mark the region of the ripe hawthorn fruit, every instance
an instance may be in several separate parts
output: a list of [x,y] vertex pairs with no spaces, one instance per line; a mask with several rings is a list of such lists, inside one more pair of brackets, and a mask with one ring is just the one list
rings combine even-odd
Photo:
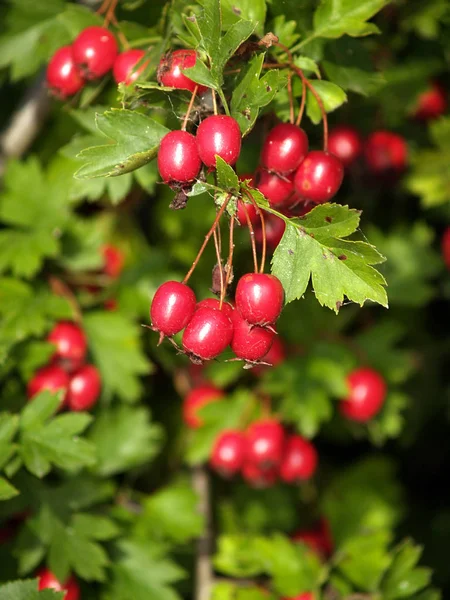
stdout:
[[252,487],[260,489],[273,486],[278,481],[278,471],[276,467],[265,469],[260,468],[257,464],[248,461],[244,461],[241,471],[243,479]]
[[427,121],[435,119],[446,113],[448,101],[446,91],[443,86],[436,82],[432,82],[427,90],[420,94],[417,100],[417,103],[413,111],[414,118],[421,121]]
[[114,279],[118,278],[123,270],[125,259],[123,252],[118,248],[110,244],[106,244],[102,249],[103,260],[104,260],[103,272],[110,277]]
[[203,422],[197,411],[207,404],[220,399],[225,396],[224,392],[212,384],[204,384],[193,388],[185,398],[183,402],[182,411],[184,423],[191,429],[195,429],[202,426]]
[[194,361],[198,359],[203,360],[210,360],[218,356],[230,344],[233,334],[233,324],[223,311],[207,307],[202,307],[195,311],[191,319],[185,328],[182,339],[182,345],[185,351],[190,354]]
[[365,367],[354,370],[347,376],[347,381],[350,391],[348,397],[340,403],[340,411],[348,419],[363,423],[371,420],[381,409],[385,400],[386,394],[386,384],[382,376],[376,371],[370,368]]
[[227,164],[234,165],[239,156],[241,148],[241,134],[239,126],[236,120],[230,116],[222,115],[212,115],[201,122],[197,130],[196,137],[198,153],[203,163],[209,168],[215,168],[216,164],[216,155],[220,156]]
[[85,83],[83,76],[75,64],[74,59],[72,46],[63,46],[56,51],[50,60],[47,67],[46,76],[47,84],[54,95],[61,99],[64,99],[74,95],[81,90]]
[[281,175],[288,175],[297,169],[308,153],[308,139],[306,133],[299,127],[293,124],[287,123],[280,123],[269,132],[264,141],[261,156],[261,165],[271,172]]
[[63,600],[80,600],[80,588],[74,576],[69,577],[65,583],[61,583],[49,569],[44,568],[37,574],[38,578],[38,590],[52,589],[57,592],[65,592]]
[[202,85],[197,84],[186,76],[182,71],[191,67],[195,66],[197,58],[195,50],[191,49],[178,49],[168,53],[161,58],[157,73],[157,79],[160,84],[167,87],[172,87],[178,89],[184,89],[193,92],[196,86],[198,86],[198,93],[201,94],[208,88]]
[[97,79],[105,75],[112,69],[118,53],[118,47],[117,42],[114,36],[108,29],[98,26],[90,26],[85,29],[78,35],[73,44],[73,55],[75,63],[78,67],[86,79],[91,80]]
[[101,390],[101,380],[100,373],[94,365],[86,364],[81,367],[71,376],[67,393],[66,402],[67,406],[73,411],[83,411],[88,410],[95,405],[99,397]]
[[279,279],[273,275],[261,273],[248,273],[240,278],[237,285],[235,295],[236,307],[242,316],[249,324],[262,326],[275,323],[282,311],[284,300],[284,291],[281,283]]
[[370,171],[376,175],[392,172],[400,172],[405,169],[407,162],[407,153],[408,155],[407,145],[403,137],[395,133],[389,131],[379,130],[370,134],[365,143],[364,150],[364,154],[367,165]]
[[153,329],[161,333],[160,341],[166,336],[172,336],[184,329],[192,317],[196,309],[196,299],[195,294],[192,289],[185,284],[175,281],[168,281],[161,285],[157,290],[153,298],[150,309],[150,317]]
[[441,245],[441,250],[444,261],[448,269],[450,269],[450,226],[448,226],[445,230],[442,236]]
[[267,199],[272,207],[279,210],[289,205],[290,199],[294,191],[294,185],[293,176],[286,177],[282,177],[274,173],[263,170],[256,175],[256,187]]
[[311,151],[298,168],[295,175],[294,184],[297,192],[305,198],[318,204],[327,202],[334,197],[342,184],[344,173],[344,169],[340,159],[328,152],[320,151]]
[[[277,247],[282,238],[285,231],[286,225],[284,220],[277,216],[269,213],[264,213],[266,240],[267,246],[273,250]],[[258,223],[254,229],[255,237],[256,241],[261,245],[263,241],[262,228]]]
[[200,301],[196,303],[196,310],[203,307],[207,307],[212,308],[216,310],[222,310],[227,317],[231,319],[233,318],[234,311],[234,307],[229,303],[224,301],[220,309],[220,301],[215,298],[207,298]]
[[61,390],[65,390],[66,393],[62,402],[61,406],[64,405],[67,395],[70,379],[66,371],[58,365],[53,364],[42,367],[37,371],[29,382],[27,388],[27,394],[29,399],[31,399],[40,392],[46,390],[54,393]]
[[331,130],[329,134],[328,145],[328,151],[339,159],[346,168],[352,166],[361,155],[363,151],[363,140],[356,128],[348,125],[338,125]]
[[285,433],[282,425],[276,419],[263,419],[253,422],[248,428],[246,434],[247,446],[246,463],[250,463],[263,470],[268,470],[274,467],[278,467],[282,461],[285,444]]
[[210,466],[218,473],[224,477],[231,477],[241,470],[244,463],[246,450],[246,443],[245,436],[239,431],[231,430],[221,432],[215,441],[211,454],[210,461]]
[[72,371],[80,367],[84,362],[87,351],[87,340],[84,332],[81,327],[74,323],[68,321],[64,321],[56,324],[47,337],[47,341],[55,345],[56,349],[55,353],[52,358],[53,361],[58,363],[68,371]]
[[298,435],[291,435],[286,441],[283,457],[279,468],[280,478],[287,483],[291,483],[310,479],[314,474],[317,468],[318,458],[317,451],[309,441]]
[[256,362],[262,359],[270,349],[276,334],[273,330],[255,325],[250,325],[241,315],[237,309],[233,314],[233,335],[231,343],[231,348],[237,358],[250,362]]
[[113,67],[113,77],[117,84],[124,83],[128,86],[135,82],[144,71],[149,62],[142,63],[137,69],[136,67],[142,60],[145,55],[145,51],[138,49],[131,49],[117,55]]
[[201,160],[198,151],[196,139],[193,135],[185,131],[179,130],[174,130],[165,135],[161,142],[157,158],[158,170],[164,182],[170,185],[177,185],[190,183],[198,176],[201,166]]

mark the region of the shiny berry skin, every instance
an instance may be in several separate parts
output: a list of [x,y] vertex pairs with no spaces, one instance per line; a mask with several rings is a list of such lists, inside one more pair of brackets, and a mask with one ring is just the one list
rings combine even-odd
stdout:
[[276,467],[274,467],[267,469],[262,469],[255,463],[245,461],[242,467],[242,477],[251,487],[260,489],[273,486],[278,481],[278,471]]
[[142,61],[145,55],[145,51],[138,49],[131,49],[117,55],[113,67],[113,76],[117,84],[124,83],[127,85],[134,83],[145,70],[145,69],[149,62],[142,63],[138,68],[134,68]]
[[153,298],[150,310],[150,317],[153,328],[161,333],[162,337],[167,336],[172,336],[184,329],[192,317],[196,309],[196,298],[192,289],[186,285],[182,283],[174,281],[168,281],[160,286],[157,290]]
[[[266,242],[268,247],[272,249],[276,248],[281,240],[285,231],[286,225],[284,220],[275,215],[268,213],[264,213],[265,224]],[[259,226],[255,228],[255,240],[261,245],[263,240],[262,232],[262,228]]]
[[80,71],[76,66],[74,60],[72,46],[63,46],[56,51],[48,63],[46,74],[46,80],[49,87],[56,96],[62,99],[72,96],[82,89],[85,82]]
[[79,68],[86,79],[92,80],[102,77],[112,69],[118,53],[118,46],[115,37],[108,29],[97,26],[90,26],[83,30],[74,41],[73,46],[73,54],[75,63]]
[[256,421],[249,426],[246,433],[247,447],[246,462],[251,463],[264,470],[279,466],[282,460],[285,446],[285,435],[283,427],[278,421],[271,419]]
[[74,576],[71,576],[63,585],[50,570],[43,568],[38,574],[39,581],[38,586],[39,590],[51,589],[57,592],[65,592],[62,600],[80,600],[80,590],[77,582]]
[[339,158],[343,165],[347,168],[351,166],[359,158],[363,151],[363,140],[360,134],[354,127],[346,125],[338,125],[331,130],[329,134],[328,145],[328,151],[332,154]]
[[380,130],[370,134],[365,143],[364,153],[366,162],[370,171],[376,174],[381,174],[394,171],[401,171],[405,169],[407,162],[407,153],[408,155],[407,145],[403,137],[392,132]]
[[67,394],[66,403],[70,410],[75,411],[79,411],[88,410],[95,405],[99,397],[101,390],[101,379],[100,374],[96,367],[90,364],[86,364],[76,371],[71,377]]
[[123,270],[125,258],[123,253],[120,249],[115,246],[111,245],[105,245],[102,249],[102,253],[104,261],[103,272],[110,277],[114,279],[118,278]]
[[297,169],[308,153],[308,139],[306,133],[299,127],[293,124],[287,123],[280,123],[271,130],[264,141],[261,156],[261,165],[270,171],[282,175],[288,175]]
[[297,192],[302,195],[305,199],[310,200],[316,203],[325,203],[335,196],[342,183],[344,174],[344,169],[340,160],[331,153],[322,151],[311,151],[304,160],[296,172],[294,182]]
[[279,335],[274,336],[272,344],[269,350],[261,359],[264,363],[268,363],[269,366],[261,364],[257,365],[250,370],[252,374],[258,377],[271,368],[283,363],[286,358],[286,351],[285,346]]
[[223,302],[220,309],[220,301],[215,298],[207,298],[197,302],[196,310],[203,307],[207,307],[212,308],[216,310],[222,310],[229,319],[233,319],[234,307],[227,302]]
[[347,381],[350,391],[349,396],[340,403],[340,410],[343,415],[349,419],[360,422],[366,422],[372,419],[381,409],[385,400],[386,394],[386,384],[384,380],[378,372],[369,368],[360,368],[351,372],[347,377]]
[[441,243],[441,250],[444,261],[448,269],[450,270],[450,225],[445,230],[442,236]]
[[241,148],[241,134],[239,126],[236,120],[229,116],[223,115],[214,115],[207,118],[201,122],[197,130],[196,136],[198,152],[203,163],[209,168],[215,168],[216,164],[216,155],[220,156],[225,162],[231,165],[235,164],[239,156]]
[[316,471],[318,460],[317,452],[313,445],[307,440],[298,435],[292,435],[287,439],[282,461],[279,470],[280,478],[287,483],[292,483],[306,480],[312,477]]
[[223,311],[208,307],[204,307],[197,309],[185,329],[182,339],[182,343],[184,350],[202,360],[209,360],[218,356],[230,344],[233,334],[233,324]]
[[419,96],[413,115],[417,120],[426,121],[436,119],[445,113],[447,108],[447,95],[445,89],[439,84],[435,82],[432,82],[429,88],[421,94]]
[[197,414],[199,409],[208,404],[224,397],[225,395],[223,391],[211,384],[204,384],[197,387],[193,388],[185,398],[183,402],[182,410],[184,423],[191,429],[195,429],[203,425],[203,421]]
[[187,69],[195,65],[197,58],[195,50],[191,49],[179,49],[169,53],[162,57],[158,69],[157,78],[159,83],[164,86],[179,89],[184,89],[193,92],[196,86],[198,85],[198,93],[200,94],[208,88],[206,87],[195,83],[184,74],[182,70]]
[[256,178],[256,187],[267,199],[272,207],[278,209],[286,205],[294,191],[294,187],[293,178],[280,178],[277,174],[266,171],[261,171]]
[[56,346],[56,351],[52,358],[53,361],[57,362],[68,371],[72,371],[80,367],[84,362],[87,351],[87,340],[83,330],[79,326],[71,322],[65,321],[56,324],[47,337],[47,341]]
[[277,334],[268,328],[250,325],[240,314],[236,309],[233,316],[233,337],[231,343],[231,348],[237,358],[250,362],[255,362],[262,359],[268,352]]
[[241,432],[231,430],[220,433],[215,442],[211,453],[210,462],[211,468],[224,477],[231,477],[241,470],[244,463],[246,450],[246,441],[245,437]]
[[253,325],[263,325],[275,323],[282,311],[284,299],[284,291],[281,283],[279,279],[273,275],[261,273],[248,273],[240,278],[236,288],[235,297],[236,307],[244,319],[249,323]]
[[38,370],[28,384],[27,389],[27,394],[29,399],[32,399],[35,395],[44,390],[47,390],[53,393],[62,390],[67,390],[69,386],[69,376],[63,368],[57,365],[47,365]]
[[165,135],[161,142],[157,159],[159,172],[163,181],[169,184],[186,183],[192,182],[198,176],[201,166],[201,161],[198,152],[196,138],[188,132],[179,130],[174,130]]
[[236,220],[240,226],[248,226],[248,223],[246,213],[247,213],[251,224],[254,225],[259,221],[259,216],[254,205],[250,203],[243,203],[240,199],[237,201],[237,205]]

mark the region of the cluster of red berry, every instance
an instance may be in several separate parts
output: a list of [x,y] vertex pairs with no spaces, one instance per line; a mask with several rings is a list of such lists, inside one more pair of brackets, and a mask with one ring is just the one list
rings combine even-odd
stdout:
[[64,99],[74,95],[82,89],[86,82],[99,79],[112,70],[115,81],[119,83],[131,84],[136,80],[145,68],[146,64],[140,65],[145,55],[145,51],[138,49],[128,49],[120,54],[116,39],[112,32],[104,27],[96,26],[90,26],[83,30],[71,45],[64,46],[58,49],[50,59],[47,69],[47,82],[49,87],[57,97]]
[[69,577],[65,583],[61,583],[51,571],[45,568],[38,573],[38,589],[40,590],[51,589],[57,592],[65,592],[64,596],[64,600],[80,600],[80,588],[74,576]]

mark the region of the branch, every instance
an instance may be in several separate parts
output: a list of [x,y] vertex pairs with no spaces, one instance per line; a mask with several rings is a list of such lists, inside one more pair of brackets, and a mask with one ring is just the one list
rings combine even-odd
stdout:
[[208,474],[205,466],[194,467],[192,474],[192,482],[194,490],[198,493],[199,501],[198,510],[205,520],[204,535],[197,541],[195,597],[195,600],[210,600],[213,580],[213,574],[211,562],[212,544],[213,540],[212,531],[212,523],[209,482]]

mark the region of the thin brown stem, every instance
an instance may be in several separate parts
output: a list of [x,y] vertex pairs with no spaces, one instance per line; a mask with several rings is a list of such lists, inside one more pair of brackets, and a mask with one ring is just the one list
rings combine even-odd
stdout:
[[220,219],[227,206],[231,196],[229,193],[216,215],[216,217],[210,229],[206,235],[201,247],[191,267],[182,282],[186,284],[189,279],[194,271],[198,263],[209,240],[216,229]]
[[254,266],[254,272],[257,273],[258,271],[258,265],[256,247],[255,239],[255,235],[252,223],[247,209],[244,202],[242,201],[242,205],[245,215],[249,231],[251,242],[253,258]]
[[184,131],[186,130],[188,120],[194,103],[198,88],[198,85],[196,85],[192,94],[191,99],[186,112],[181,129]]
[[126,37],[120,29],[119,23],[116,17],[114,11],[111,16],[111,22],[116,26],[117,30],[117,36],[119,39],[122,45],[125,50],[129,50],[130,49],[130,45],[127,38]]
[[54,276],[49,276],[49,285],[53,293],[57,295],[65,298],[72,309],[75,321],[81,324],[82,318],[82,312],[76,297],[70,288],[65,282],[58,278]]
[[114,18],[116,7],[117,9],[118,0],[110,0],[110,3],[106,11],[105,17],[103,25],[105,27],[107,27]]
[[297,126],[299,126],[301,122],[303,116],[306,103],[306,93],[307,93],[305,80],[304,82],[302,79],[302,97],[299,111],[295,124]]
[[294,103],[292,87],[292,74],[290,71],[288,75],[287,86],[289,101],[289,120],[291,124],[293,124],[295,119],[294,114]]
[[262,237],[262,251],[261,260],[260,273],[264,273],[265,262],[266,258],[266,234],[265,221],[263,213],[264,211],[258,207],[257,203],[249,192],[246,192],[247,197],[249,198],[255,207],[257,212],[259,215],[261,223]]
[[229,253],[226,268],[225,291],[224,296],[221,295],[220,300],[220,307],[221,309],[225,294],[228,289],[232,272],[233,259],[234,245],[234,231],[235,217],[233,214],[230,221],[229,238]]
[[221,250],[217,233],[218,229],[216,229],[213,235],[218,267],[220,274],[220,307],[221,309],[223,298],[225,295],[224,270],[222,265]]
[[317,102],[322,116],[323,122],[323,148],[326,152],[328,148],[328,123],[327,116],[322,100],[312,84],[306,77],[301,69],[292,64],[291,67],[297,74],[301,78],[303,83],[306,85],[313,95]]
[[103,1],[100,7],[97,9],[96,14],[101,15],[105,13],[108,9],[111,0],[103,0]]

